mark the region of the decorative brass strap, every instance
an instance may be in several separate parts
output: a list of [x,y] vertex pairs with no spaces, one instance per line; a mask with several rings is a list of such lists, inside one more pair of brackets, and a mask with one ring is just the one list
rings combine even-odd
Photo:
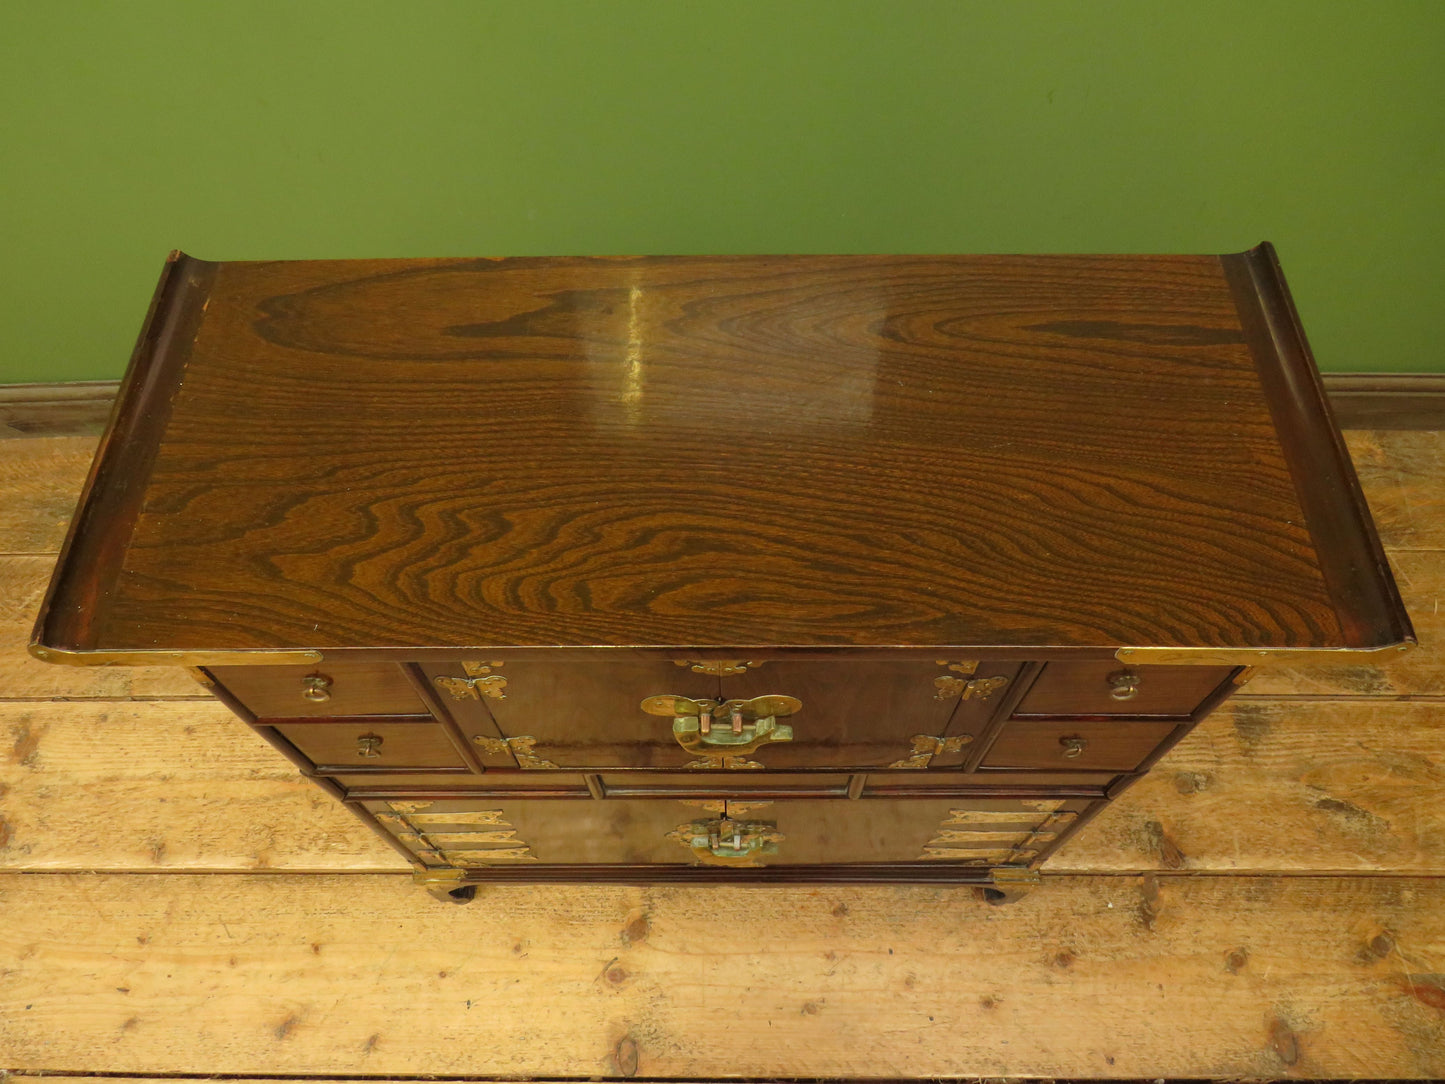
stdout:
[[739,770],[756,770],[766,768],[762,763],[739,756],[708,756],[701,759],[687,763],[683,767],[690,770],[712,770],[716,769]]
[[676,666],[689,669],[696,673],[717,676],[729,676],[745,673],[748,669],[760,667],[764,663],[757,661],[729,660],[718,660],[714,661],[674,660]]
[[936,688],[935,699],[941,701],[955,698],[986,700],[995,692],[1008,684],[1009,679],[1003,676],[968,680],[950,676],[941,676],[934,679],[934,684]]
[[538,739],[529,735],[521,735],[504,739],[478,735],[472,741],[489,754],[502,756],[510,754],[515,757],[519,766],[524,769],[558,769],[559,765],[536,754],[535,750]]
[[1062,802],[1030,800],[1022,803],[1027,809],[1018,811],[954,809],[941,825],[934,837],[924,845],[922,859],[959,861],[972,865],[994,865],[1029,862],[1038,856],[1046,844],[1057,838],[1057,829],[1073,821],[1078,813],[1061,809]]
[[504,663],[497,661],[486,663],[464,660],[461,665],[467,678],[438,676],[433,679],[435,684],[446,691],[456,700],[479,699],[483,696],[496,700],[505,700],[506,677],[490,672]]
[[1376,648],[1223,648],[1147,646],[1118,648],[1114,656],[1121,662],[1133,665],[1196,665],[1211,666],[1336,665],[1383,664],[1416,646],[1415,640],[1404,640]]
[[466,868],[485,866],[498,862],[538,861],[528,844],[516,838],[516,831],[505,819],[502,809],[474,810],[451,813],[421,813],[435,803],[427,801],[394,801],[388,803],[391,813],[376,812],[376,819],[424,863]]
[[971,660],[952,662],[945,660],[936,660],[936,665],[946,667],[948,670],[968,676],[974,675],[980,663],[976,660]]
[[680,804],[697,808],[729,818],[738,818],[754,810],[775,804],[770,800],[743,801],[727,799],[678,799]]
[[913,754],[889,764],[887,768],[900,769],[928,768],[933,756],[961,751],[963,747],[973,741],[973,736],[964,734],[945,738],[926,735],[915,735],[912,739]]

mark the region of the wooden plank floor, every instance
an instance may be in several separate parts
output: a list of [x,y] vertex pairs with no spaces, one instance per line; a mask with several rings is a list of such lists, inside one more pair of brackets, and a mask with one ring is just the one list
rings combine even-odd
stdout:
[[906,887],[738,889],[523,887],[489,890],[464,909],[438,904],[414,889],[397,857],[187,680],[168,671],[56,668],[31,661],[22,648],[94,444],[90,438],[0,439],[0,1069],[17,1074],[296,1075],[325,1080],[431,1075],[490,1078],[722,1077],[1445,1078],[1445,708],[1445,433],[1351,432],[1349,440],[1423,647],[1387,666],[1261,675],[1054,860],[1040,890],[1009,908],[983,906],[971,890]]

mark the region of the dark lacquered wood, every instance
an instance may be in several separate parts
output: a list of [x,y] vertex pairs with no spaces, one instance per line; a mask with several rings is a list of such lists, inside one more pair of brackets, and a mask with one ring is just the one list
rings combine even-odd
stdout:
[[[509,661],[495,671],[507,680],[500,698],[484,695],[456,697],[435,684],[437,678],[461,678],[465,673],[459,662],[420,665],[420,670],[440,693],[439,699],[469,737],[534,738],[533,755],[562,769],[633,767],[681,769],[694,759],[673,738],[672,718],[648,714],[639,706],[647,697],[670,694],[699,699],[719,698],[718,677],[695,673],[668,660],[649,661],[624,658],[596,657],[584,663]],[[485,767],[515,766],[515,757],[475,743]]]
[[947,788],[963,793],[994,789],[1019,794],[1026,788],[1033,792],[1062,793],[1066,791],[1072,796],[1099,794],[1116,779],[1115,772],[1087,772],[1065,765],[1057,772],[1033,770],[1022,772],[996,771],[990,767],[975,772],[943,771],[891,771],[867,773],[862,796],[897,796],[935,791]]
[[164,266],[61,551],[56,573],[41,604],[34,641],[65,650],[93,648],[103,637],[97,626],[104,616],[106,599],[124,570],[133,527],[145,500],[145,483],[156,459],[181,373],[189,359],[218,267],[173,252]]
[[489,770],[482,774],[438,776],[436,772],[412,773],[401,771],[380,776],[375,773],[339,771],[329,777],[345,789],[350,797],[380,795],[403,798],[436,792],[474,794],[504,794],[512,796],[551,796],[562,795],[591,798],[583,773]]
[[599,775],[604,798],[663,796],[734,796],[773,797],[782,796],[847,797],[850,775],[835,772],[719,771],[697,771],[688,773],[662,772],[603,772]]
[[1281,443],[1289,461],[1298,496],[1346,642],[1367,646],[1384,646],[1414,639],[1413,629],[1401,601],[1388,564],[1342,436],[1334,421],[1325,391],[1272,244],[1265,243],[1246,253],[1225,257],[1223,263]]
[[[1013,711],[1013,716],[1148,715],[1188,717],[1235,671],[1230,667],[1184,666],[1153,666],[1127,667],[1117,662],[1086,662],[1049,662]],[[1115,674],[1133,675],[1138,685],[1127,699],[1116,699],[1110,679]]]
[[[168,303],[206,311],[184,370],[157,345],[156,365],[175,379],[166,434],[143,433],[153,460],[132,531],[90,518],[120,561],[67,565],[65,580],[94,581],[84,627],[61,606],[40,639],[77,647],[210,649],[548,645],[828,646],[1027,645],[1359,646],[1402,635],[1391,599],[1340,591],[1316,548],[1267,399],[1255,365],[1261,336],[1244,324],[1219,257],[746,257],[215,264],[211,285]],[[1363,506],[1347,493],[1341,506],[1359,534]]]

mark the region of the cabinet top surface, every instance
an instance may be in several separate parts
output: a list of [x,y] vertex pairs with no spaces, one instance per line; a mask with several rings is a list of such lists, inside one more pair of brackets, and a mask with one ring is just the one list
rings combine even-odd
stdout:
[[177,256],[166,269],[36,635],[58,651],[225,651],[595,646],[867,648],[983,645],[1097,649],[1136,645],[1192,647],[1377,647],[1409,635],[1356,483],[1326,409],[1269,248],[1235,256],[546,258],[208,263]]

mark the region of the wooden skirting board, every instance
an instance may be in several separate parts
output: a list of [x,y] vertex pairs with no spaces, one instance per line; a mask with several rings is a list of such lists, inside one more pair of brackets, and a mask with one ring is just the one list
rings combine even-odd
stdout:
[[[1323,380],[1338,422],[1345,429],[1445,429],[1445,374],[1371,374],[1326,373]],[[99,435],[105,428],[119,381],[90,381],[70,383],[0,385],[0,438]]]
[[396,856],[186,678],[168,670],[44,666],[24,653],[26,639],[95,445],[95,434],[0,441],[0,1079],[29,1084],[60,1074],[96,1083],[302,1078],[310,1083],[409,1080],[747,1079],[1442,1079],[1445,1075],[1445,616],[1445,431],[1352,431],[1346,439],[1422,645],[1389,665],[1262,673],[1055,858],[1039,889],[1012,906],[989,907],[970,889],[896,886],[696,889],[565,886],[492,888],[461,909],[420,894]]

